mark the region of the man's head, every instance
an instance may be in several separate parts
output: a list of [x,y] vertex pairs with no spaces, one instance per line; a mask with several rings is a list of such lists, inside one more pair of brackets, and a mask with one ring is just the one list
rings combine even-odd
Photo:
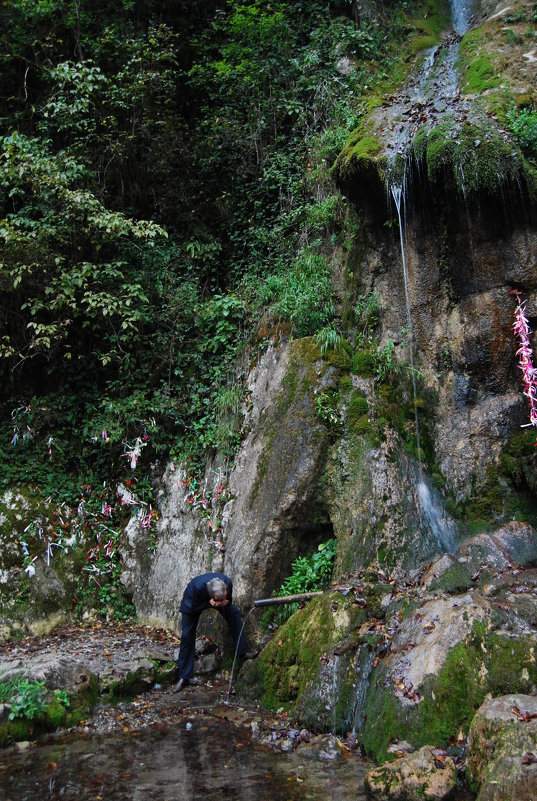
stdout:
[[210,597],[214,600],[218,602],[225,601],[227,596],[227,588],[225,583],[222,579],[214,578],[207,583],[207,587]]

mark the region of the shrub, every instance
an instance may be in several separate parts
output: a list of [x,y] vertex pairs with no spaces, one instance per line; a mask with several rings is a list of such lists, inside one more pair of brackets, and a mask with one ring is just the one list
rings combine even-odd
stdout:
[[529,109],[524,108],[520,110],[514,108],[508,111],[507,116],[508,126],[517,139],[522,148],[530,154],[537,155],[537,110]]
[[[298,557],[292,564],[292,573],[282,584],[278,593],[279,596],[284,596],[316,591],[326,587],[331,577],[333,563],[336,553],[337,539],[331,539],[319,545],[316,552],[309,556]],[[279,626],[283,624],[298,608],[298,602],[279,606],[277,612],[268,613],[264,621],[265,625],[272,622]]]
[[285,273],[279,272],[268,277],[265,285],[261,292],[261,301],[270,303],[269,311],[280,319],[290,322],[293,335],[301,337],[313,334],[328,324],[334,313],[330,267],[328,261],[322,256],[305,250],[297,259],[291,269]]

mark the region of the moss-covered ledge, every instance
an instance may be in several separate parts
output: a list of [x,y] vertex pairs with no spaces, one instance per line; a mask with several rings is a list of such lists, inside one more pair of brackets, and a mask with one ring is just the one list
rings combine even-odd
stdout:
[[485,194],[494,196],[500,195],[504,187],[525,185],[531,198],[537,198],[537,174],[511,139],[492,125],[485,128],[466,122],[459,130],[447,117],[442,123],[429,130],[424,125],[417,133],[413,142],[413,155],[433,187],[438,186],[442,191],[454,190],[462,197]]
[[33,739],[38,735],[55,731],[60,728],[66,728],[77,725],[91,715],[98,699],[98,678],[94,675],[87,673],[87,680],[77,688],[65,693],[66,701],[62,702],[56,693],[51,690],[46,690],[46,704],[44,709],[34,716],[30,718],[18,715],[10,719],[9,714],[10,709],[9,704],[4,707],[4,714],[0,716],[0,747],[4,747],[13,742]]

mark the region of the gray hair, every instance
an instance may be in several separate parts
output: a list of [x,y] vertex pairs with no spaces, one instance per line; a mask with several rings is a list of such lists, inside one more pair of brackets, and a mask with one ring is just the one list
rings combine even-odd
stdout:
[[206,585],[210,596],[217,601],[221,601],[225,600],[227,593],[227,587],[224,581],[217,578],[212,578]]

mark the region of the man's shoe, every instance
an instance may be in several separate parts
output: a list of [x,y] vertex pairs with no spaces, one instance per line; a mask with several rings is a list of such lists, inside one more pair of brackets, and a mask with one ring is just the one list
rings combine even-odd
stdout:
[[241,655],[241,659],[247,661],[245,660],[250,660],[254,659],[259,655],[259,651],[247,651]]
[[184,688],[184,687],[188,685],[188,680],[183,678],[180,678],[176,684],[172,687],[172,693],[176,694],[177,693],[181,692]]

